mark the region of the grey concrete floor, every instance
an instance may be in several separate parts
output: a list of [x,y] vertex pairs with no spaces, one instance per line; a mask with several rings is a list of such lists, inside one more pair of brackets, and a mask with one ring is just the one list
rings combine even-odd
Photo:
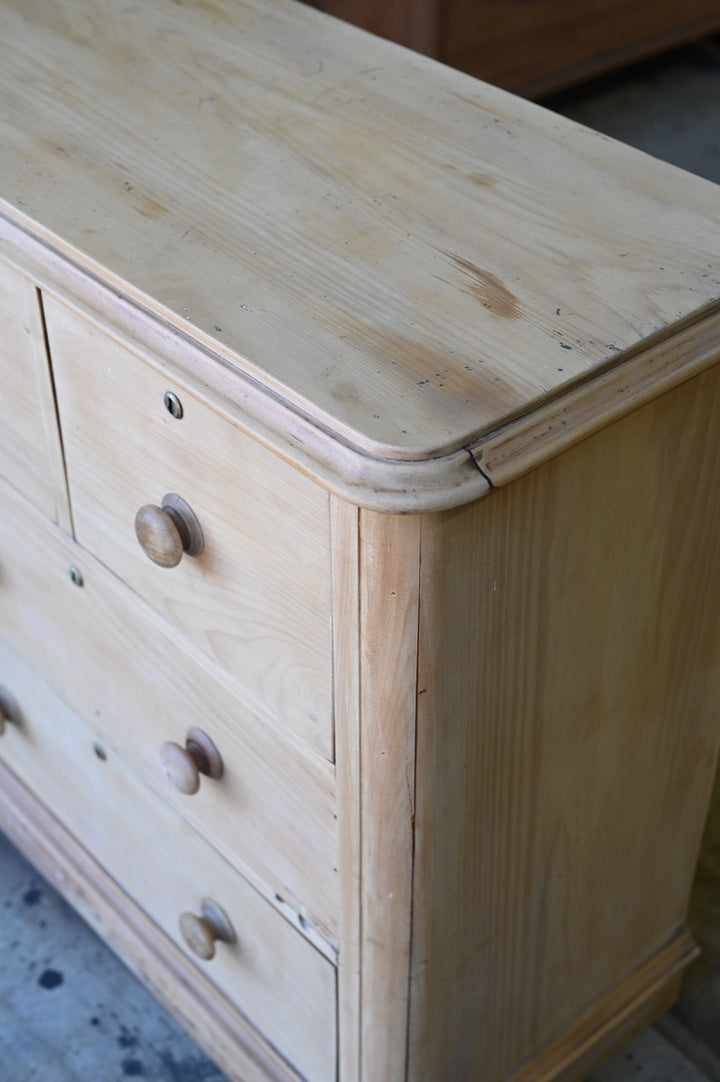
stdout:
[[[0,834],[0,1082],[123,1082],[132,1077],[148,1082],[224,1082],[224,1078],[201,1051],[59,897]],[[719,39],[687,48],[546,102],[574,119],[720,183],[720,43]],[[696,933],[705,948],[705,961],[691,972],[680,1007],[638,1038],[591,1079],[597,1082],[720,1082],[720,786],[692,907]]]
[[224,1076],[212,1065],[191,1040],[84,923],[0,833],[0,1082],[124,1082],[131,1077],[147,1082],[224,1082]]

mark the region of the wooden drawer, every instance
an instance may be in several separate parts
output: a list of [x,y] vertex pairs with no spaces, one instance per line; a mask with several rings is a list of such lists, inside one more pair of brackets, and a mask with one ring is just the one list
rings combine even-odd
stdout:
[[44,342],[41,308],[37,289],[30,281],[0,260],[0,430],[2,434],[2,452],[0,456],[0,474],[47,515],[65,527],[68,522],[66,492],[51,380]]
[[229,918],[237,940],[233,943],[218,943],[214,959],[198,963],[198,972],[212,980],[290,1061],[303,1076],[318,1082],[335,1080],[335,968],[246,883],[116,755],[99,744],[101,736],[64,706],[43,680],[0,639],[0,684],[11,690],[16,707],[0,742],[0,756],[31,789],[41,795],[46,805],[173,940],[188,951],[178,923],[182,912],[199,914],[205,897],[220,905]]
[[[92,720],[95,731],[111,750],[118,750],[164,801],[203,834],[274,902],[292,906],[299,916],[332,942],[337,943],[337,826],[334,769],[303,744],[284,740],[209,671],[210,664],[198,653],[181,648],[180,636],[106,569],[70,540],[59,536],[5,487],[0,490],[0,593],[4,634],[81,717]],[[204,777],[195,796],[182,795],[168,782],[160,761],[160,747],[166,740],[183,744],[188,727],[198,727],[207,732],[221,753],[224,769],[219,781]],[[82,576],[83,587],[75,586],[67,570],[75,565]]]
[[[77,539],[144,596],[158,611],[238,679],[268,716],[294,731],[330,760],[333,755],[332,708],[332,643],[329,514],[328,495],[173,380],[53,300],[46,297],[46,317],[65,444],[70,492]],[[167,569],[150,562],[140,547],[133,528],[137,511],[146,504],[159,504],[167,493],[177,494],[192,508],[201,526],[205,548],[199,557],[184,556],[178,566]],[[180,398],[183,414],[178,420],[163,405],[168,390]]]

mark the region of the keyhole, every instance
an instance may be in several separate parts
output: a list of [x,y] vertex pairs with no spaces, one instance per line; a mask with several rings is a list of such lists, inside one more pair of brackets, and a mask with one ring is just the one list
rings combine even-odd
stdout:
[[164,395],[163,401],[166,409],[175,419],[180,419],[183,415],[183,406],[178,396],[174,392],[168,391]]

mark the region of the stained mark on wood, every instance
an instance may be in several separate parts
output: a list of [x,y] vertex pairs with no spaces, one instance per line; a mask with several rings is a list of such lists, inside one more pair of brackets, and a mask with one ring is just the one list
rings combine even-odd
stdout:
[[478,172],[471,172],[467,174],[467,179],[476,186],[481,187],[492,187],[496,186],[496,182],[495,178],[486,174]]
[[464,291],[477,298],[482,305],[498,316],[505,318],[518,318],[521,314],[521,307],[518,299],[514,295],[495,274],[480,268],[471,262],[454,253],[445,252],[465,278],[467,284]]

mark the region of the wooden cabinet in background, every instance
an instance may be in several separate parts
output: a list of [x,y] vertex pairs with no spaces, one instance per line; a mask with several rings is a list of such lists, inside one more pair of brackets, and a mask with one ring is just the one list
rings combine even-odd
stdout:
[[52,9],[0,0],[0,385],[0,825],[186,1025],[234,1082],[577,1082],[672,1002],[696,947],[684,924],[720,739],[720,190],[471,78],[286,0],[177,4],[58,0]]
[[629,5],[618,0],[587,0],[575,4],[562,0],[358,0],[309,0],[315,7],[379,35],[436,58],[491,83],[532,98],[550,93],[671,47],[720,30],[720,5],[714,0],[691,0],[681,6],[669,0],[647,0]]

